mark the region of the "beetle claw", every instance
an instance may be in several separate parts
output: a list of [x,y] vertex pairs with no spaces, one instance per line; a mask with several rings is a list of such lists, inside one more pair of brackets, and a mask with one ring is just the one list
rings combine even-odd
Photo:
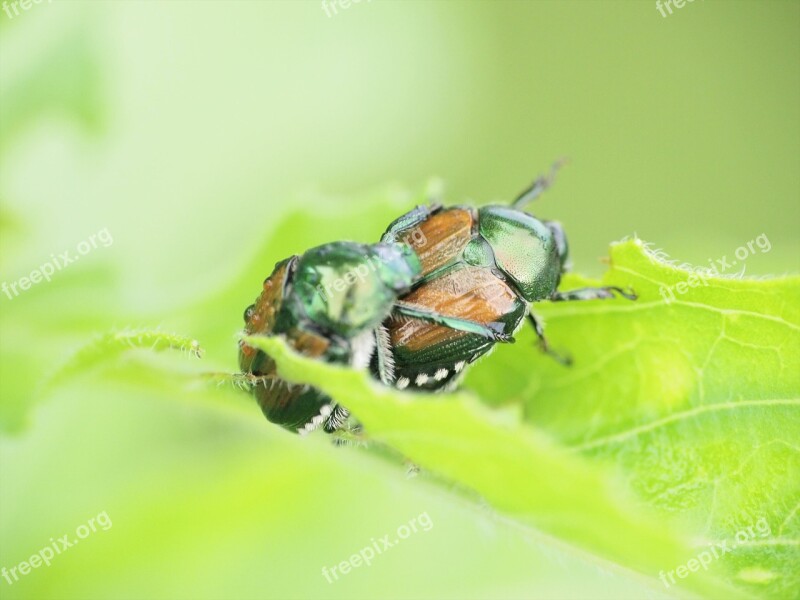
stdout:
[[616,287],[608,287],[607,290],[617,292],[621,296],[629,300],[634,300],[639,299],[633,288],[629,287],[624,288]]

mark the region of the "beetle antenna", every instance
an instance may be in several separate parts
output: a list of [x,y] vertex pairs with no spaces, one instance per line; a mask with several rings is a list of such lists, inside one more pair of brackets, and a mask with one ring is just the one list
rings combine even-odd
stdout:
[[567,158],[563,157],[554,162],[547,175],[541,175],[512,202],[512,208],[520,210],[526,205],[535,200],[554,183],[557,174],[561,167],[569,162]]

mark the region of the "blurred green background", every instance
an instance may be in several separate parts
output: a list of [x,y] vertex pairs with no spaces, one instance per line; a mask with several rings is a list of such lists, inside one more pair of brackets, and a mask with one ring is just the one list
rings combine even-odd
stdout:
[[[114,242],[13,299],[0,295],[0,425],[0,566],[11,567],[104,510],[115,524],[10,586],[0,579],[3,598],[388,597],[660,597],[657,589],[519,528],[428,481],[406,480],[404,468],[364,453],[333,449],[325,439],[299,440],[266,424],[254,406],[231,392],[229,406],[219,407],[199,388],[194,395],[108,371],[54,392],[42,393],[43,379],[95,334],[130,326],[157,326],[198,337],[208,352],[205,367],[233,370],[241,314],[278,258],[339,237],[375,241],[389,221],[419,200],[431,178],[442,178],[449,202],[508,200],[560,156],[571,158],[555,186],[534,208],[537,214],[565,223],[577,272],[599,275],[609,242],[635,233],[682,261],[703,265],[766,233],[772,249],[747,258],[747,275],[800,271],[800,2],[693,2],[663,18],[651,1],[502,2],[365,0],[328,17],[320,1],[128,1],[39,3],[15,16],[0,11],[0,279],[10,283],[105,227]],[[424,511],[435,525],[332,585],[319,573]],[[308,208],[324,226],[302,231],[276,231],[286,214]]]

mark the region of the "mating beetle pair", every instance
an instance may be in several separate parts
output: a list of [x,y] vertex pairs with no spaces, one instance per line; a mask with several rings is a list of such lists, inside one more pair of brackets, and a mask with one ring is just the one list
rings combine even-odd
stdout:
[[[418,207],[391,223],[377,245],[331,242],[280,262],[264,283],[262,294],[245,312],[246,334],[283,335],[298,352],[325,361],[369,369],[384,384],[430,391],[456,386],[464,369],[499,343],[513,343],[513,335],[527,316],[537,334],[541,348],[563,362],[568,362],[549,349],[541,326],[529,308],[531,303],[543,300],[583,300],[613,297],[613,291],[632,300],[636,296],[615,287],[589,288],[563,293],[555,291],[567,264],[568,248],[564,233],[559,223],[535,219],[522,208],[541,194],[552,181],[552,175],[539,178],[509,206],[463,207]],[[266,354],[241,342],[240,367],[254,382],[253,390],[268,420],[303,434],[322,426],[329,433],[343,427],[348,418],[348,411],[314,388],[290,385],[277,377],[275,364]]]

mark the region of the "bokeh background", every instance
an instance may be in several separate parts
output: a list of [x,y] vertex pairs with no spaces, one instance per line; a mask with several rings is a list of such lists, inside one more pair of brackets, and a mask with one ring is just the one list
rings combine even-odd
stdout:
[[[746,273],[760,275],[800,271],[800,2],[693,2],[663,18],[651,1],[363,1],[328,16],[320,1],[45,1],[19,13],[0,12],[0,280],[11,282],[105,228],[114,241],[15,298],[0,295],[0,425],[0,566],[13,566],[104,510],[115,524],[12,585],[0,580],[3,598],[641,597],[660,592],[519,528],[440,485],[409,479],[398,465],[366,453],[333,450],[325,439],[302,441],[268,425],[246,399],[231,393],[229,407],[155,379],[133,382],[112,368],[51,392],[44,381],[95,334],[127,327],[159,327],[197,337],[206,349],[206,367],[232,371],[241,314],[278,258],[339,237],[375,241],[388,223],[442,181],[448,202],[506,201],[560,156],[570,157],[556,184],[535,208],[536,214],[565,223],[577,271],[597,276],[609,242],[635,233],[682,261],[703,265],[766,233],[772,249],[747,258]],[[425,511],[435,526],[332,585],[319,573]],[[319,227],[293,231],[283,218],[300,209],[316,214]]]

